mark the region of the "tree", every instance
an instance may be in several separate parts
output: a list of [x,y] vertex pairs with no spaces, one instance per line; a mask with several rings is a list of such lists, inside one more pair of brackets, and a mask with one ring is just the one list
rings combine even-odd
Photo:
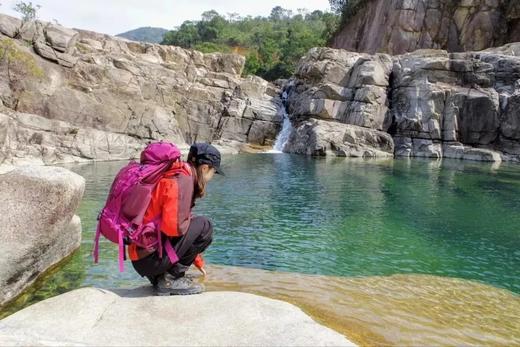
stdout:
[[37,18],[37,14],[38,10],[42,7],[39,5],[33,5],[32,2],[28,2],[20,1],[15,5],[14,10],[22,15],[22,21],[25,22],[30,22],[36,19]]
[[330,3],[331,8],[335,13],[340,14],[342,13],[344,9],[347,5],[348,4],[348,0],[329,0],[329,5]]
[[292,17],[292,11],[290,10],[285,9],[280,6],[275,6],[271,11],[271,13],[269,19],[281,21],[281,20],[288,19],[291,17]]
[[243,73],[245,75],[250,75],[248,74],[256,75],[260,69],[261,67],[261,63],[258,57],[258,56],[257,52],[253,52],[247,55]]
[[211,11],[206,11],[202,13],[201,18],[202,16],[202,21],[208,22],[212,20],[216,17],[218,17],[220,16],[218,12],[214,10],[209,10]]
[[212,11],[207,11],[202,14],[202,21],[198,22],[197,25],[199,35],[202,41],[214,42],[221,35],[219,35],[223,29],[228,23],[225,18],[219,15],[215,10],[210,10]]
[[242,20],[241,15],[240,17],[239,13],[234,12],[232,13],[227,13],[229,22],[237,22]]
[[323,37],[328,41],[338,30],[340,22],[340,18],[336,15],[332,13],[324,13],[321,18],[321,20],[325,25],[322,36]]
[[307,53],[310,48],[324,45],[336,27],[339,17],[336,13],[317,11],[310,12],[304,9],[298,9],[297,15],[293,16],[292,12],[277,5],[268,17],[256,16],[246,16],[241,18],[233,13],[229,13],[224,17],[214,10],[207,11],[202,14],[200,21],[186,21],[179,27],[167,33],[164,37],[163,44],[170,44],[198,50],[205,52],[232,52],[244,55],[246,59],[243,75],[255,74],[269,80],[289,77],[294,71],[297,63],[301,57]]
[[193,46],[201,41],[198,31],[197,22],[190,21],[186,21],[176,30],[170,31],[165,34],[163,38],[162,44],[174,45],[186,48],[192,48]]
[[359,10],[363,8],[366,4],[368,0],[329,0],[331,7],[336,14],[340,14],[341,16],[340,22],[342,25],[346,24],[349,20],[357,14]]

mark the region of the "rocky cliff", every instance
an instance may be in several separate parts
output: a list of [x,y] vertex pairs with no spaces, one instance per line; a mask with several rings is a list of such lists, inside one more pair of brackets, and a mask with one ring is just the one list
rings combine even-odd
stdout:
[[194,141],[211,141],[216,144],[238,147],[248,143],[271,145],[281,125],[281,117],[278,113],[280,103],[276,87],[257,77],[240,78],[245,58],[231,54],[207,54],[175,47],[133,42],[92,32],[70,29],[40,21],[25,23],[12,17],[0,14],[0,162],[13,162],[38,161],[45,164],[86,159],[103,160],[134,157],[147,141],[163,139],[187,146]]
[[479,50],[503,45],[507,43],[520,41],[520,2],[516,0],[352,0],[351,3],[360,3],[352,17],[347,19],[345,24],[332,40],[331,44],[332,48],[340,48],[358,52],[400,54],[426,48],[443,49],[453,52]]
[[[187,146],[194,141],[210,141],[217,145],[241,148],[248,144],[271,146],[282,124],[281,101],[277,87],[257,77],[240,78],[245,59],[239,55],[207,54],[175,47],[133,42],[91,32],[74,30],[43,22],[23,23],[15,18],[0,15],[0,162],[19,163],[36,160],[46,164],[67,161],[125,159],[136,156],[145,143],[151,140],[165,139]],[[520,44],[510,44],[502,47],[479,52],[449,53],[444,50],[423,50],[401,55],[356,53],[328,48],[313,48],[302,58],[295,74],[283,88],[289,93],[285,104],[294,128],[285,147],[285,151],[302,154],[371,157],[414,156],[439,158],[443,157],[492,161],[520,161],[520,122],[518,110],[520,103]],[[486,1],[488,8],[502,8],[503,3]],[[468,0],[457,4],[469,9],[474,2]],[[410,0],[401,3],[411,5],[419,2]]]
[[480,52],[450,53],[440,50],[420,50],[413,53],[396,56],[381,54],[372,55],[328,48],[313,48],[301,59],[296,73],[285,88],[288,93],[287,106],[294,129],[284,150],[291,152],[318,155],[328,155],[374,157],[390,155],[439,158],[443,157],[487,161],[520,161],[520,44],[510,44],[503,47]]

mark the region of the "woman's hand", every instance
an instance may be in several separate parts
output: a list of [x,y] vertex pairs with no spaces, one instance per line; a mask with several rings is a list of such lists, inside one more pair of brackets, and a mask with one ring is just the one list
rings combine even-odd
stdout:
[[195,267],[205,276],[207,274],[204,268],[205,266],[205,262],[201,254],[197,254],[196,259],[195,257],[194,263]]
[[205,267],[201,267],[197,269],[201,272],[204,277],[208,274],[207,273],[205,269],[203,268]]

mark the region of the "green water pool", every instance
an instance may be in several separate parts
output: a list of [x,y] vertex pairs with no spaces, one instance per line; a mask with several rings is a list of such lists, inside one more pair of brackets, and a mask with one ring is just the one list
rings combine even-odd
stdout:
[[[475,280],[520,294],[520,165],[496,165],[466,161],[396,160],[370,160],[335,158],[317,159],[294,155],[269,153],[224,156],[223,161],[226,177],[216,176],[209,185],[207,197],[197,202],[194,213],[208,216],[214,222],[214,241],[204,255],[208,263],[301,273],[352,277],[399,274],[429,274]],[[116,247],[108,242],[101,242],[100,263],[94,266],[90,253],[92,247],[96,216],[104,201],[114,175],[125,162],[108,162],[66,166],[86,178],[86,191],[78,213],[82,219],[83,239],[81,248],[61,269],[45,279],[29,301],[34,301],[81,286],[92,285],[100,287],[131,286],[148,283],[135,273],[128,261],[124,273],[118,273]]]

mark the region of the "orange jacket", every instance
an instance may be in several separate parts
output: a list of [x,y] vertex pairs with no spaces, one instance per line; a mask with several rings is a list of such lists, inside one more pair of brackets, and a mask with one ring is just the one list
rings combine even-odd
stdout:
[[[159,181],[156,187],[152,193],[151,201],[144,216],[143,223],[147,223],[157,218],[157,216],[161,215],[159,226],[162,232],[168,237],[178,237],[184,235],[188,230],[192,216],[191,210],[194,205],[194,194],[195,176],[190,165],[184,162],[175,162]],[[147,253],[134,244],[128,245],[128,256],[133,261],[143,258]],[[200,253],[195,260],[194,265],[200,268],[205,265]]]

